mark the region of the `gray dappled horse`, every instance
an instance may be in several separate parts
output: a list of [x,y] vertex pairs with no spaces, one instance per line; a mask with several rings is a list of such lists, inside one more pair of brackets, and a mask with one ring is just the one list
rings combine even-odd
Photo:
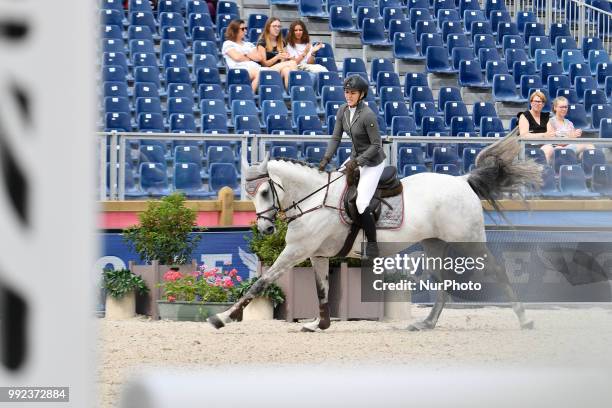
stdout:
[[[342,248],[350,229],[340,218],[337,207],[345,186],[345,178],[341,172],[321,172],[303,163],[281,159],[269,161],[267,157],[263,162],[246,168],[247,190],[254,203],[257,214],[257,228],[264,234],[274,233],[274,221],[278,215],[291,219],[286,236],[286,246],[275,262],[240,300],[225,312],[210,317],[208,321],[217,329],[236,319],[243,308],[269,284],[295,265],[310,257],[315,273],[317,292],[320,305],[320,317],[302,327],[304,331],[325,330],[330,324],[328,301],[328,260]],[[438,256],[439,243],[472,242],[483,251],[487,251],[483,212],[481,199],[485,199],[498,209],[496,199],[502,192],[515,192],[523,186],[538,186],[542,183],[540,169],[533,161],[519,162],[517,158],[520,149],[517,132],[512,133],[484,149],[477,157],[475,169],[462,177],[431,173],[421,173],[402,179],[404,204],[404,222],[400,229],[378,231],[378,242],[403,242],[408,246],[420,242],[427,256]],[[533,322],[528,320],[509,283],[505,270],[496,265],[495,273],[512,305],[522,328],[533,328]],[[411,324],[409,330],[434,329],[449,294],[439,289],[434,307],[424,321]],[[361,241],[358,237],[349,256],[354,256],[361,249]],[[341,177],[339,181],[328,183]],[[299,208],[294,203],[299,202]]]

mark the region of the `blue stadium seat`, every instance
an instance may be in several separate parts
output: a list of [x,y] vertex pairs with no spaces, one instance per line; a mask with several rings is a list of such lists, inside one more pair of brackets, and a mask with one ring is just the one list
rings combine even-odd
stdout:
[[350,6],[340,5],[335,5],[330,8],[329,17],[329,26],[331,31],[341,31],[354,32],[359,31],[354,24]]
[[100,24],[104,26],[105,25],[110,25],[123,26],[123,14],[120,10],[114,9],[103,9],[99,11],[100,19]]
[[462,132],[468,132],[470,133],[475,131],[473,123],[472,118],[466,115],[467,116],[455,116],[451,119],[450,130],[450,135],[455,136]]
[[365,6],[361,6],[357,8],[356,19],[356,25],[360,32],[363,27],[363,20],[371,18],[376,18],[380,17],[377,7]]
[[238,85],[234,84],[230,86],[228,97],[228,102],[229,106],[233,106],[233,101],[247,101],[252,102],[253,106],[255,106],[255,96],[252,89],[250,85],[249,86],[245,85]]
[[296,86],[291,89],[291,102],[302,101],[309,101],[313,102],[313,104],[317,105],[317,100],[315,92],[312,87],[302,86]]
[[416,134],[417,129],[413,117],[409,116],[394,116],[391,122],[391,133],[393,136],[405,134],[409,133],[412,134]]
[[271,146],[271,158],[281,158],[298,159],[298,154],[297,147],[288,145],[289,146]]
[[268,116],[273,115],[288,115],[288,110],[284,102],[275,101],[271,100],[267,100],[263,102],[261,109],[262,109],[262,113],[263,123],[267,123]]
[[399,19],[405,19],[406,17],[403,12],[403,7],[386,7],[380,13],[384,23],[385,30],[390,30],[391,21]]
[[460,86],[465,87],[484,88],[482,89],[491,88],[491,85],[486,82],[483,77],[479,62],[476,60],[472,61],[461,61],[459,69],[459,73],[458,82]]
[[268,19],[268,15],[267,14],[255,13],[250,13],[247,20],[247,25],[250,29],[257,28],[264,28],[265,24],[266,23]]
[[589,68],[586,64],[582,63],[577,63],[575,64],[571,64],[569,68],[569,72],[570,82],[571,83],[575,85],[576,79],[577,77],[581,76],[585,77],[587,76],[591,76],[591,73]]
[[588,149],[583,152],[581,160],[581,164],[585,174],[587,178],[591,179],[593,171],[593,167],[599,165],[606,165],[606,159],[603,150],[599,149]]
[[562,149],[558,148],[554,150],[553,163],[553,167],[556,174],[558,174],[562,165],[578,165],[579,163],[577,159],[575,151],[571,149]]
[[395,33],[393,41],[393,56],[398,59],[412,61],[420,61],[426,58],[418,51],[417,47],[416,42],[412,33],[398,32],[400,33]]
[[167,105],[167,111],[168,117],[173,114],[176,113],[189,114],[193,114],[193,100],[180,97],[169,97]]
[[208,98],[211,99],[223,100],[225,98],[225,94],[220,84],[202,84],[198,86],[198,100],[201,101]]
[[175,133],[194,133],[197,131],[194,116],[191,114],[176,113],[170,115],[169,121],[170,125],[170,132]]
[[175,68],[170,68],[166,70],[166,84],[180,83],[182,84],[191,85],[191,79],[189,69],[185,67],[173,67]]
[[322,107],[326,106],[328,102],[338,102],[341,104],[345,102],[343,88],[339,86],[329,86],[327,85],[323,87],[321,98],[321,103]]
[[462,155],[461,166],[462,173],[465,174],[469,173],[472,166],[475,165],[475,161],[477,156],[480,152],[481,148],[467,146],[467,147],[463,149]]
[[110,81],[103,83],[103,97],[119,97],[128,98],[128,90],[127,85],[125,81],[117,82]]
[[415,38],[420,39],[423,34],[438,34],[439,32],[437,26],[434,21],[428,20],[420,20],[416,22],[415,34]]
[[125,54],[121,52],[103,52],[103,66],[118,66],[122,67],[124,72],[127,73],[129,72],[128,67],[128,62],[127,58]]
[[478,130],[480,125],[481,119],[484,117],[498,117],[494,104],[489,102],[479,102],[474,104],[472,113],[473,123],[475,130]]
[[602,105],[607,104],[607,99],[604,91],[600,89],[592,89],[585,91],[583,96],[584,102],[584,107],[587,114],[591,112],[591,108],[596,105]]
[[158,197],[164,196],[171,193],[168,182],[167,172],[165,164],[159,163],[141,163],[140,168],[140,184],[141,190],[149,196]]
[[460,160],[455,149],[453,148],[443,146],[441,147],[435,147],[433,150],[432,163],[432,167],[434,168],[439,165],[459,165]]
[[514,79],[512,75],[504,74],[496,74],[493,78],[493,99],[497,102],[526,102],[521,96],[517,94],[516,89],[516,84]]
[[388,102],[403,102],[404,100],[400,87],[395,86],[393,87],[382,87],[380,90],[380,105],[383,110],[385,105]]
[[518,62],[522,61],[527,62],[529,61],[529,57],[524,49],[506,49],[504,53],[505,55],[505,60],[509,70],[512,70],[514,66],[514,63],[518,61]]
[[[497,28],[499,24],[512,21],[509,11],[506,10],[504,11],[497,10],[492,12],[489,19],[494,35],[497,34]],[[523,31],[519,28],[519,32],[523,33]]]
[[552,75],[548,77],[547,84],[548,91],[552,95],[557,95],[557,90],[563,88],[567,88],[567,89],[571,88],[571,83],[569,77],[562,75]]
[[106,113],[112,112],[119,113],[123,112],[128,114],[130,113],[129,100],[127,97],[104,97],[104,109]]
[[205,99],[200,101],[200,110],[202,115],[211,115],[215,114],[222,115],[226,114],[226,110],[224,101],[216,99]]
[[548,62],[541,65],[541,78],[543,83],[548,84],[548,77],[553,76],[562,75],[562,68],[560,63],[556,62]]
[[530,76],[534,76],[536,72],[535,66],[533,62],[527,61],[516,61],[513,65],[512,73],[515,81],[515,85],[520,85],[521,77],[525,75]]
[[[189,65],[187,61],[186,55],[182,54],[166,54],[163,59],[163,66],[166,70],[174,68],[183,68],[187,69],[187,75],[189,75],[189,71],[188,69]],[[197,69],[193,71],[197,71]]]
[[142,113],[138,115],[137,127],[139,132],[150,132],[155,133],[164,132],[163,117],[161,113]]
[[520,91],[520,95],[523,99],[527,99],[529,95],[529,90],[535,88],[542,88],[543,84],[540,77],[536,75],[523,75],[521,78]]
[[310,87],[314,87],[313,80],[311,76],[307,73],[303,71],[291,71],[289,74],[288,88],[291,89],[295,86]]
[[342,71],[346,79],[348,73],[356,73],[360,72],[365,73],[367,77],[367,71],[366,66],[364,62],[361,58],[352,58],[348,57],[344,59]]
[[609,63],[610,59],[608,54],[606,50],[590,50],[588,57],[588,63],[592,74],[597,74],[597,68],[599,64]]
[[569,50],[573,49],[574,50],[578,50],[578,48],[575,39],[571,36],[559,36],[553,41],[551,37],[551,42],[555,44],[555,49],[558,57],[561,58],[562,56],[563,50],[567,49]]
[[239,15],[240,13],[238,5],[235,2],[231,1],[219,1],[217,4],[217,14],[230,14]]
[[298,120],[300,116],[305,116],[305,115],[309,116],[314,117],[318,115],[316,104],[316,102],[310,101],[293,101],[291,105],[292,105],[292,124],[296,129],[298,126]]
[[584,99],[584,94],[589,90],[594,90],[598,89],[598,85],[595,79],[590,76],[581,77],[583,76],[579,76],[575,78],[575,88],[578,95],[578,98],[581,103]]
[[132,61],[134,68],[139,67],[149,67],[153,69],[153,71],[157,70],[157,59],[154,53],[137,53],[132,55]]
[[450,127],[452,119],[457,116],[468,116],[467,106],[461,101],[447,101],[444,106],[444,110],[445,126]]
[[446,48],[442,46],[428,46],[426,53],[426,71],[429,73],[434,73],[438,74],[443,73],[454,73],[457,71],[449,64],[448,52]]
[[428,9],[426,8],[412,8],[409,13],[409,18],[411,30],[414,32],[416,30],[416,26],[418,21],[434,21]]
[[194,199],[210,197],[211,193],[203,186],[201,175],[201,168],[199,164],[189,162],[187,163],[175,163],[174,166],[173,181],[175,190],[184,193],[189,198],[196,198]]
[[536,23],[537,21],[537,17],[533,11],[519,11],[516,15],[516,20],[517,26],[520,32],[524,34],[525,28],[527,23]]
[[570,104],[566,118],[573,123],[575,128],[587,129],[589,125],[588,126],[588,121],[586,111],[584,105],[580,104]]
[[[377,83],[378,77],[378,73],[381,72],[394,73],[394,67],[393,63],[390,59],[384,58],[374,58],[371,63],[371,74],[370,83]],[[389,86],[396,86],[393,84]]]
[[126,72],[122,66],[103,66],[102,69],[102,82],[120,82],[125,83],[126,79]]
[[421,124],[421,131],[424,135],[428,135],[434,132],[446,132],[447,130],[444,124],[444,118],[437,116],[430,116],[426,117],[423,117]]
[[[472,61],[476,59],[472,47],[457,47],[453,49],[451,55],[452,67],[457,73],[459,70],[461,61],[468,60]],[[483,49],[479,50],[483,52]]]
[[298,11],[301,17],[318,18],[328,17],[328,13],[324,12],[324,3],[320,0],[298,0]]
[[612,165],[608,164],[599,165],[593,166],[592,171],[592,188],[594,192],[610,197],[612,197]]
[[[464,32],[460,21],[450,21],[446,20],[442,24],[441,32],[444,43],[448,42],[448,37],[453,34],[464,34]],[[446,9],[442,11],[447,11]]]
[[[513,22],[500,23],[497,29],[497,44],[501,45],[505,36],[509,35],[516,36],[520,38],[517,24]],[[524,42],[523,45],[524,48]]]
[[543,150],[539,148],[535,147],[537,148],[526,148],[525,151],[525,155],[526,159],[530,159],[541,165],[547,165],[547,163],[545,155]]
[[455,102],[463,102],[460,89],[455,87],[443,87],[439,89],[438,98],[438,111],[442,114],[444,111],[446,102],[452,101]]
[[602,41],[599,37],[583,37],[581,44],[581,48],[583,53],[584,58],[588,58],[591,50],[603,50],[603,46]]
[[160,89],[159,70],[157,67],[138,66],[134,68],[134,79],[135,83],[143,82],[155,84],[158,89]]
[[506,6],[504,2],[500,0],[486,0],[485,5],[485,15],[486,15],[488,19],[494,11],[507,11]]
[[192,29],[191,34],[193,41],[202,41],[215,42],[216,38],[215,29],[211,27],[203,26],[197,26]]
[[417,72],[407,72],[405,76],[404,96],[409,98],[411,88],[414,86],[428,87],[427,73]]
[[122,46],[121,48],[123,48],[123,33],[122,27],[115,25],[106,25],[102,27],[102,38],[104,39],[108,39],[117,40]]
[[566,89],[562,88],[557,90],[557,97],[562,96],[566,98],[570,104],[575,104],[579,103],[578,96],[575,90],[573,89]]
[[466,10],[470,10],[481,11],[480,5],[478,1],[476,0],[460,0],[459,3],[459,14],[463,16]]
[[194,54],[193,61],[193,71],[198,73],[199,69],[205,68],[216,69],[218,64],[218,59],[214,55],[208,54]]
[[157,5],[158,9],[157,8],[158,13],[169,12],[182,13],[184,10],[185,2],[181,0],[160,0]]
[[202,132],[215,130],[221,133],[228,133],[227,122],[227,118],[226,114],[208,114],[202,116],[201,121],[201,126]]
[[546,64],[554,64],[559,66],[559,70],[555,69],[560,75],[562,72],[562,68],[561,64],[557,62],[558,60],[555,51],[548,49],[537,49],[535,52],[535,62],[537,70],[542,70],[542,66]]
[[320,120],[318,116],[314,115],[307,115],[303,116],[299,116],[297,122],[297,129],[299,134],[302,135],[306,133],[310,134],[312,132],[323,134],[323,125]]
[[467,33],[473,41],[476,36],[483,35],[489,35],[493,36],[493,31],[489,22],[487,21],[471,21],[470,29]]
[[575,49],[564,49],[562,52],[561,60],[564,74],[569,74],[569,69],[571,64],[585,64],[586,62],[580,51]]
[[123,13],[123,2],[119,0],[102,0],[101,2],[100,9],[103,10],[116,10],[122,13]]
[[182,84],[178,83],[172,83],[168,85],[167,94],[168,98],[175,97],[179,97],[184,98],[190,100],[193,104],[193,90],[191,85]]
[[564,23],[555,23],[553,24],[552,24],[549,31],[549,35],[551,40],[551,43],[555,44],[557,36],[558,37],[571,37],[572,35],[571,33],[568,25]]
[[410,90],[409,101],[410,99],[410,106],[414,111],[414,104],[421,102],[429,102],[434,103],[434,100],[432,90],[428,87],[417,86],[413,86]]
[[259,89],[258,95],[259,99],[259,106],[262,106],[263,102],[267,100],[277,101],[282,102],[283,98],[282,88],[276,85],[262,85]]
[[546,35],[545,30],[545,26],[543,23],[531,22],[527,22],[525,25],[524,34],[524,38],[526,43],[529,43],[530,37],[533,36],[544,36]]
[[188,42],[186,33],[183,26],[175,27],[164,27],[160,30],[162,31],[161,35],[162,41],[162,45],[164,40],[173,41],[171,40],[180,42],[183,46],[183,53],[186,48],[188,48],[189,43]]
[[439,116],[441,114],[436,110],[434,102],[418,102],[413,105],[414,116],[415,122],[418,127],[422,129],[422,122],[424,118],[429,117]]
[[322,93],[323,87],[328,86],[337,86],[342,87],[343,83],[340,73],[334,72],[318,72],[317,88],[318,86],[317,92],[319,95]]
[[136,12],[140,12],[153,13],[153,10],[149,1],[147,0],[130,0],[128,6],[128,11],[131,13]]
[[[539,49],[550,51],[552,54],[552,46],[549,37],[545,36],[531,36],[529,40],[528,46],[529,50],[529,55],[532,59],[536,57],[536,51]],[[555,60],[554,62],[556,62],[556,58]],[[536,63],[537,66],[537,60]]]
[[186,15],[190,15],[194,13],[209,14],[210,12],[207,3],[203,0],[187,0],[187,4]]
[[474,51],[476,55],[478,54],[478,50],[481,48],[489,48],[494,49],[496,48],[496,44],[494,39],[492,35],[489,35],[486,34],[482,35],[476,35],[473,40],[474,44]]
[[392,119],[397,116],[410,116],[409,110],[406,104],[402,100],[401,102],[397,101],[391,101],[385,103],[384,108],[384,112],[386,127],[389,128],[392,126]]
[[283,81],[279,72],[268,70],[261,70],[259,76],[259,87],[270,85],[278,86],[281,90],[285,88],[284,87]]
[[217,193],[223,187],[227,186],[233,189],[236,196],[240,194],[239,187],[239,178],[235,166],[229,163],[212,163],[209,167],[209,172],[210,176],[209,183],[209,187],[211,191]]
[[[236,134],[249,134],[251,135],[261,133],[261,127],[258,116],[252,115],[241,115],[239,116],[235,116],[235,121],[234,125]],[[237,102],[253,102],[251,101],[234,101]]]
[[521,50],[525,48],[525,44],[523,39],[521,36],[517,35],[505,35],[502,41],[502,48],[505,53],[506,48],[507,49],[521,49]]
[[562,165],[559,174],[559,185],[560,191],[568,195],[579,197],[589,197],[598,196],[598,193],[594,193],[588,190],[586,184],[586,177],[581,165]]
[[170,12],[163,12],[158,15],[160,30],[162,30],[166,27],[179,27],[184,28],[185,24],[183,17],[180,13]]
[[233,100],[231,104],[232,117],[232,121],[235,127],[238,116],[253,116],[258,118],[258,112],[257,108],[253,99],[249,100]]
[[424,165],[424,161],[423,152],[421,148],[415,147],[400,147],[398,151],[398,155],[397,168],[403,168],[407,165]]
[[[439,12],[441,10],[451,10],[456,11],[456,6],[454,0],[433,0],[433,15],[439,18],[440,17]],[[454,21],[459,21],[459,16],[457,12],[457,16],[458,18]]]
[[447,37],[446,41],[448,48],[448,55],[452,55],[453,49],[457,47],[469,47],[470,43],[467,35],[463,34],[451,34]]
[[156,37],[157,31],[157,23],[152,12],[137,11],[139,12],[134,12],[130,13],[130,26],[147,26],[150,30],[154,37]]
[[612,76],[612,64],[608,63],[598,63],[597,66],[596,72],[597,82],[599,86],[603,86],[605,85],[605,81],[608,76]]
[[165,149],[158,145],[141,145],[139,148],[139,161],[142,162],[158,163],[165,164],[166,161],[165,156]]
[[318,164],[322,159],[325,153],[326,149],[321,147],[310,146],[305,148],[305,160],[310,163],[314,164]]
[[233,85],[242,85],[246,87],[251,87],[251,82],[248,71],[245,69],[230,69],[227,73],[226,82],[227,80],[226,86],[228,90]]
[[491,133],[501,133],[505,135],[506,131],[500,118],[496,117],[481,117],[480,128],[481,136],[485,137],[489,137]]
[[408,177],[417,174],[421,173],[425,173],[427,172],[427,168],[423,165],[406,165],[402,170],[402,174],[404,177]]
[[389,40],[394,43],[395,35],[397,33],[411,33],[409,20],[405,18],[397,19],[393,19],[389,21],[388,36]]
[[130,121],[130,117],[129,113],[125,112],[109,112],[105,114],[105,122],[104,131],[117,131],[132,132],[132,127]]
[[444,174],[452,176],[458,176],[460,175],[458,166],[453,164],[439,164],[434,167],[434,171],[435,173]]
[[188,15],[188,19],[187,32],[189,33],[193,33],[194,28],[199,27],[206,27],[213,28],[214,24],[210,15],[205,13],[193,13]]
[[420,40],[420,44],[421,48],[420,51],[423,56],[426,56],[427,51],[428,47],[433,46],[444,46],[441,34],[436,34],[426,33],[421,36]]
[[266,119],[266,125],[267,131],[271,134],[276,131],[284,131],[290,133],[292,132],[292,126],[291,121],[288,115],[283,115],[271,114]]
[[[460,16],[463,16],[463,20],[466,33],[471,33],[472,27],[478,22],[488,22],[485,15],[483,11],[477,10],[468,10],[463,13],[459,12]],[[490,26],[489,24],[489,28],[491,28]]]
[[590,111],[591,115],[592,127],[589,129],[595,130],[599,130],[602,121],[604,121],[608,119],[612,119],[612,105],[608,104],[598,104],[592,106]]

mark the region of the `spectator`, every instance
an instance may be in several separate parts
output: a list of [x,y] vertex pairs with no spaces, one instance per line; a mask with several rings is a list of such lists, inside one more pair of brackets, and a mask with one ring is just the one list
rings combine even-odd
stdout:
[[246,34],[247,27],[244,20],[238,19],[231,21],[227,28],[225,33],[226,41],[224,41],[222,48],[222,54],[229,69],[239,68],[248,70],[253,91],[257,92],[259,80],[259,72],[261,68],[259,63],[260,55],[255,45],[247,41],[243,41]]
[[296,61],[291,58],[285,48],[285,43],[281,35],[281,24],[279,19],[275,17],[271,17],[267,21],[258,41],[257,48],[260,56],[260,60],[262,65],[280,73],[284,81],[285,88],[288,88],[289,72],[297,69]]
[[327,68],[319,64],[315,64],[315,55],[324,45],[321,43],[311,44],[308,31],[305,24],[300,20],[295,20],[290,26],[286,39],[287,45],[286,49],[289,54],[295,61],[297,65],[297,69],[308,72],[316,86],[318,79],[317,72],[327,72]]
[[530,109],[524,112],[520,112],[517,116],[519,120],[518,124],[519,128],[519,135],[522,137],[532,136],[539,137],[548,137],[552,135],[548,130],[547,126],[549,119],[549,112],[541,112],[546,102],[546,97],[541,91],[535,91],[530,97]]
[[[554,116],[550,118],[547,125],[548,131],[552,137],[561,138],[579,138],[582,134],[582,129],[575,129],[572,122],[564,117],[568,114],[569,102],[565,97],[561,96],[553,99],[553,110]],[[547,162],[551,163],[555,149],[570,149],[574,151],[578,157],[585,150],[594,148],[594,146],[590,144],[575,144],[563,144],[557,145],[547,144],[541,147],[545,154]]]

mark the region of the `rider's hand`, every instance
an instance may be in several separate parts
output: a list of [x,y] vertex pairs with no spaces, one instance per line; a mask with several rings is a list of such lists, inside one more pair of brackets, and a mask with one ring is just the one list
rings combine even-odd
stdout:
[[330,159],[326,157],[324,157],[320,162],[318,168],[320,172],[325,171],[326,165],[329,163]]
[[345,165],[345,169],[346,167],[347,171],[351,172],[358,168],[358,164],[356,160],[354,159],[350,159]]

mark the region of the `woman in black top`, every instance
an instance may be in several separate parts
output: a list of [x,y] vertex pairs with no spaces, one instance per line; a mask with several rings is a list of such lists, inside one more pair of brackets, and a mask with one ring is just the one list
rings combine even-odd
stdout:
[[521,112],[517,115],[519,119],[518,125],[519,127],[519,135],[522,137],[530,136],[539,137],[551,137],[548,131],[547,126],[549,118],[549,112],[542,112],[546,99],[545,95],[539,91],[535,91],[530,98],[530,110],[523,112]]
[[260,55],[260,63],[263,67],[267,67],[280,73],[284,81],[285,88],[288,88],[289,72],[297,69],[296,61],[292,59],[288,52],[285,49],[285,43],[281,34],[281,24],[279,18],[273,17],[268,19],[257,43],[257,48]]

